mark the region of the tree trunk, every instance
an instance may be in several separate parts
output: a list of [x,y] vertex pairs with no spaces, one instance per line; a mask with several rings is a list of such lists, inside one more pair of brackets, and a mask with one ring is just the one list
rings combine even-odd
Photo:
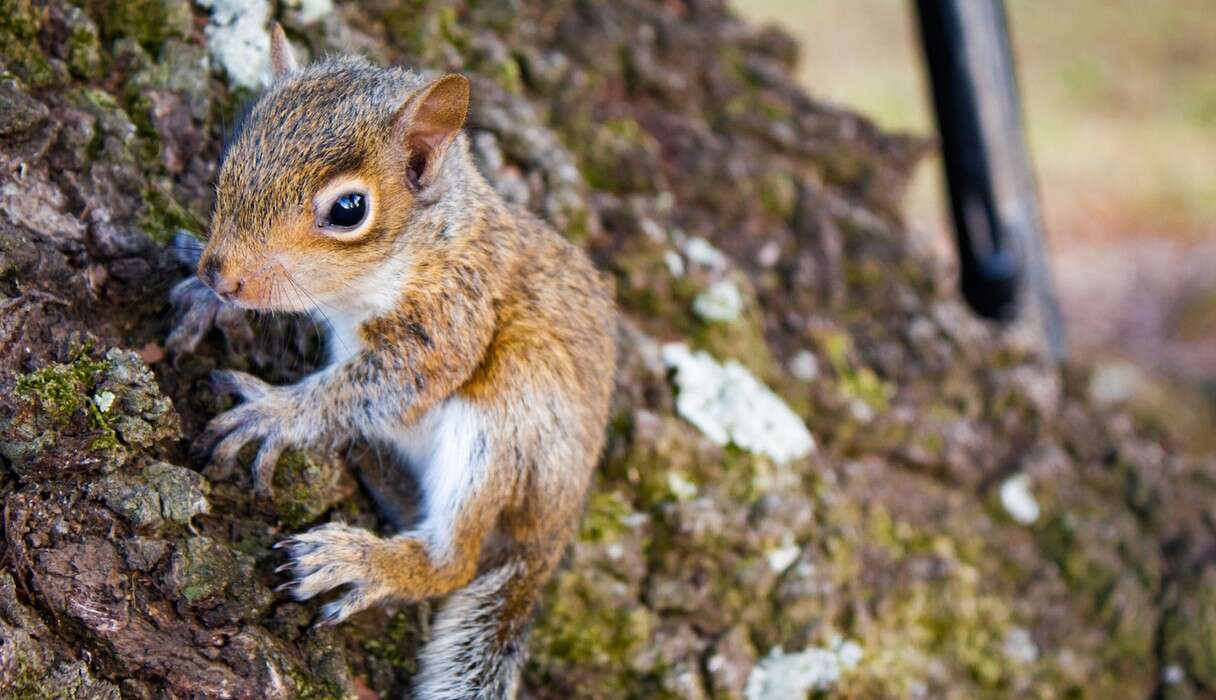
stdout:
[[278,465],[273,503],[253,499],[248,473],[210,471],[188,453],[203,424],[228,405],[205,381],[212,368],[237,367],[282,384],[317,366],[321,335],[309,321],[228,315],[177,357],[166,356],[169,288],[186,274],[166,244],[179,228],[204,236],[223,135],[255,91],[267,58],[264,29],[276,17],[303,53],[358,51],[376,61],[466,73],[474,83],[470,131],[479,165],[495,187],[581,243],[614,278],[623,316],[621,361],[609,441],[579,539],[550,588],[532,631],[525,693],[530,697],[776,698],[830,689],[852,697],[1144,697],[1156,692],[1216,692],[1216,542],[1206,510],[1216,497],[1216,461],[1191,455],[1169,419],[1096,404],[1085,368],[1056,369],[1018,339],[968,316],[943,266],[913,245],[897,214],[904,185],[927,143],[879,131],[863,117],[810,99],[792,79],[797,47],[787,35],[743,25],[717,0],[553,0],[352,2],[179,0],[0,0],[0,495],[4,502],[0,596],[0,697],[142,698],[399,697],[406,695],[417,649],[427,638],[428,606],[397,605],[363,613],[336,628],[313,628],[315,610],[273,592],[282,555],[269,547],[286,534],[334,519],[385,529],[358,480],[376,478],[386,458],[357,443],[341,454],[288,454]]

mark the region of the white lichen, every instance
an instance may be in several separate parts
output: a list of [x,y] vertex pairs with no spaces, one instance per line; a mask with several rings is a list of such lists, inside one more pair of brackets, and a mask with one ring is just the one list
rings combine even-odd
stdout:
[[313,23],[332,13],[334,9],[333,0],[290,0],[287,4],[297,9],[299,21],[306,25]]
[[717,281],[695,297],[692,306],[694,313],[703,320],[710,322],[730,323],[739,319],[743,305],[743,297],[737,285],[731,279]]
[[207,38],[207,45],[213,64],[224,70],[233,86],[254,90],[262,88],[270,82],[270,39],[268,28],[271,12],[269,0],[196,0],[198,5],[210,11],[210,17],[204,31]]
[[1033,639],[1029,630],[1021,627],[1013,627],[1007,634],[1004,641],[1004,651],[1006,656],[1017,663],[1028,664],[1035,662],[1038,657],[1038,648]]
[[774,241],[768,241],[760,250],[757,254],[757,261],[762,267],[769,268],[775,266],[780,259],[780,246]]
[[663,346],[663,362],[676,373],[674,378],[677,389],[676,408],[679,414],[717,444],[733,444],[741,449],[765,455],[780,463],[787,463],[808,455],[815,448],[813,437],[801,419],[775,394],[737,362],[730,360],[720,364],[705,352],[693,352],[684,344],[673,343]]
[[792,375],[799,380],[808,382],[816,379],[819,375],[819,362],[815,355],[809,351],[804,350],[796,353],[791,359],[789,363],[789,369]]
[[705,239],[701,237],[691,237],[684,242],[682,248],[685,255],[690,263],[714,272],[724,272],[730,264],[727,256]]
[[1128,402],[1148,389],[1150,382],[1144,371],[1129,362],[1113,361],[1097,365],[1091,375],[1088,389],[1091,400],[1101,407],[1111,407]]
[[650,218],[642,218],[639,222],[639,229],[647,238],[656,243],[663,243],[667,241],[667,235],[661,224]]
[[756,665],[750,674],[745,689],[746,700],[786,700],[806,697],[811,692],[828,690],[837,683],[843,673],[856,667],[864,655],[860,646],[854,642],[835,637],[826,648],[812,647],[800,652],[786,654],[781,647],[776,647]]
[[867,424],[873,421],[877,414],[871,405],[860,399],[852,399],[848,406],[850,414],[854,421],[861,424]]
[[1033,524],[1040,517],[1040,508],[1030,488],[1030,481],[1029,476],[1023,473],[1011,477],[1001,484],[999,494],[1000,502],[1008,514],[1017,522],[1024,525]]
[[786,541],[780,546],[774,549],[769,550],[765,553],[765,557],[770,568],[774,573],[782,573],[792,565],[799,557],[802,549],[787,536]]
[[667,475],[668,487],[669,491],[680,501],[687,501],[696,497],[698,490],[696,484],[691,481],[682,474],[675,471],[670,471]]
[[98,409],[103,413],[107,413],[112,406],[116,398],[115,394],[108,390],[104,390],[94,395],[93,400]]
[[663,255],[663,260],[672,276],[676,278],[684,277],[685,272],[685,266],[683,258],[675,250],[666,250]]

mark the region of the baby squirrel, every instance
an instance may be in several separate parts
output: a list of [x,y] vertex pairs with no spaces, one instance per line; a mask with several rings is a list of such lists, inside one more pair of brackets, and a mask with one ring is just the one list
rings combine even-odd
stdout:
[[361,59],[343,56],[298,68],[280,26],[272,32],[273,81],[235,132],[220,165],[210,238],[198,261],[197,277],[174,290],[177,303],[310,313],[328,327],[329,365],[291,386],[273,386],[240,371],[217,372],[214,381],[244,401],[211,421],[198,443],[216,462],[232,464],[243,444],[261,442],[252,467],[257,490],[268,493],[277,459],[284,447],[335,445],[354,438],[388,446],[419,487],[421,515],[413,527],[388,540],[346,524],[329,523],[283,541],[292,580],[283,587],[301,601],[345,585],[342,595],[322,608],[321,621],[334,623],[388,598],[416,601],[443,596],[415,681],[415,698],[503,698],[515,695],[532,607],[576,531],[589,481],[603,444],[615,361],[616,315],[609,288],[586,256],[539,219],[502,201],[474,167],[462,129],[469,103],[469,81],[458,74],[428,80],[406,69],[376,67]]

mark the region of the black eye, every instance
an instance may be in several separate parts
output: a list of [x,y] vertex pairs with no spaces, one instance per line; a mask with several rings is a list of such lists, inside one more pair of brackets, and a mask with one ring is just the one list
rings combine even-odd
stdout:
[[361,192],[349,192],[338,197],[334,202],[328,214],[328,223],[333,226],[344,228],[352,228],[361,224],[367,216],[367,197]]

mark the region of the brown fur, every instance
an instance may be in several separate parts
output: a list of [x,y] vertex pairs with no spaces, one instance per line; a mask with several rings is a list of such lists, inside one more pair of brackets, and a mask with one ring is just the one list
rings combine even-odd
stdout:
[[[232,302],[251,308],[357,314],[357,347],[331,366],[293,386],[273,387],[247,375],[228,371],[217,379],[246,401],[213,421],[201,442],[218,460],[232,460],[245,442],[262,441],[254,469],[259,489],[268,489],[273,465],[283,447],[335,443],[359,436],[376,439],[403,434],[439,405],[457,399],[478,417],[487,451],[453,521],[449,547],[438,553],[428,538],[409,532],[389,540],[337,523],[289,539],[291,588],[300,599],[348,583],[348,593],[324,610],[335,621],[386,597],[416,600],[448,595],[492,568],[510,573],[499,593],[495,633],[483,643],[516,650],[537,595],[575,531],[590,477],[602,446],[614,361],[615,313],[606,284],[581,252],[536,218],[506,205],[476,172],[461,132],[469,97],[467,79],[453,75],[429,82],[406,70],[377,68],[357,59],[336,59],[299,69],[286,63],[286,45],[278,45],[275,64],[282,74],[255,106],[229,148],[222,165],[210,240],[200,262],[200,275],[228,291]],[[351,178],[366,184],[375,209],[372,225],[352,240],[339,240],[321,233],[312,197],[334,179]],[[511,693],[517,660],[506,660],[483,672],[486,694]],[[368,286],[378,274],[397,287],[388,307],[368,302],[384,284]],[[457,697],[458,690],[431,690],[429,697]]]

